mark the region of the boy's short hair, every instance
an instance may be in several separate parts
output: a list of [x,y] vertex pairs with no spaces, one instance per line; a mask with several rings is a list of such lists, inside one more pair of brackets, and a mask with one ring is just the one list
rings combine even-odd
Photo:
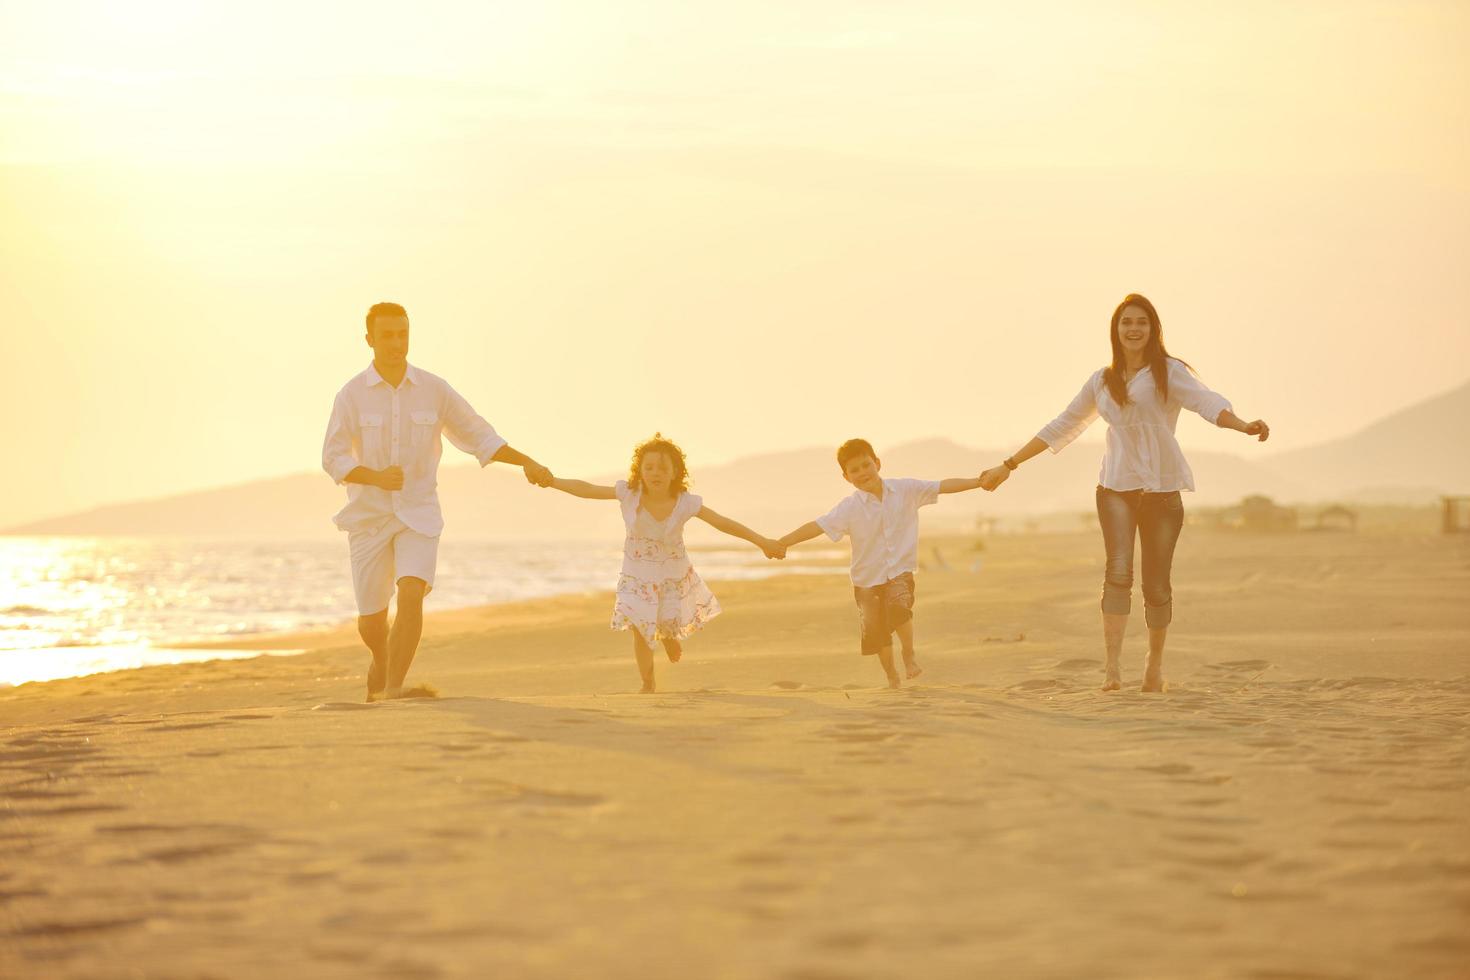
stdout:
[[853,459],[866,455],[877,461],[878,457],[872,446],[867,440],[859,438],[846,440],[838,449],[836,455],[840,467],[845,474],[847,463]]
[[384,316],[398,316],[407,317],[406,309],[399,304],[391,302],[379,302],[370,307],[365,319],[367,332],[372,333],[375,319]]

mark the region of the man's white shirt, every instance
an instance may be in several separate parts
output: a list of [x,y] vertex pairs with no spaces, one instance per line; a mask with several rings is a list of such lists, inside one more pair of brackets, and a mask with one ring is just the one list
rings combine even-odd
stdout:
[[475,457],[484,467],[507,442],[444,379],[410,365],[397,389],[387,383],[372,364],[338,391],[324,439],[322,468],[340,485],[356,466],[380,470],[396,465],[402,469],[404,481],[401,491],[392,492],[362,484],[347,484],[348,504],[333,518],[337,527],[347,532],[376,529],[395,516],[413,530],[431,537],[442,533],[443,520],[437,493],[437,471],[442,453],[441,432],[456,447]]
[[839,541],[845,533],[852,535],[851,579],[854,585],[868,587],[880,585],[906,572],[916,571],[918,567],[918,508],[937,502],[940,482],[911,479],[884,479],[882,483],[884,493],[882,499],[866,491],[858,490],[842,500],[829,512],[815,521],[833,541]]

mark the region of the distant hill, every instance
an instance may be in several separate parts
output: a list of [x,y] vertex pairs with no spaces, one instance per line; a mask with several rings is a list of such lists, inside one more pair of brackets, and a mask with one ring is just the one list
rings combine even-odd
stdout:
[[1437,493],[1470,494],[1470,382],[1395,413],[1350,436],[1311,447],[1266,457],[1264,465],[1297,481],[1319,499],[1337,498],[1376,503],[1415,503],[1433,499]]
[[[335,535],[329,517],[345,503],[345,494],[323,474],[306,473],[165,498],[109,506],[8,529],[5,533],[39,535],[222,535],[285,540]],[[620,535],[621,524],[612,503],[584,501],[527,485],[519,470],[496,465],[483,472],[473,464],[446,465],[440,471],[440,494],[450,531],[456,535],[537,539],[586,539]],[[779,534],[822,514],[852,489],[841,478],[830,448],[822,447],[756,456],[694,473],[693,489],[715,508],[768,534]],[[1082,443],[1025,467],[996,494],[975,492],[947,497],[925,512],[926,524],[970,525],[977,516],[997,517],[1091,509],[1102,445]],[[1190,459],[1203,492],[1192,503],[1229,503],[1255,491],[1290,499],[1298,488],[1269,469],[1226,454],[1194,452]],[[936,438],[883,450],[885,474],[929,478],[972,475],[1005,456],[1002,450],[976,450]],[[610,483],[621,474],[569,474]]]
[[[1189,451],[1198,489],[1189,506],[1224,505],[1256,492],[1289,502],[1336,500],[1370,503],[1424,503],[1440,492],[1470,492],[1470,383],[1388,417],[1354,435],[1311,448],[1247,459],[1230,453]],[[345,494],[322,473],[306,473],[160,499],[114,505],[7,529],[8,534],[139,535],[223,535],[288,540],[334,535],[329,517],[344,504]],[[529,486],[518,470],[496,465],[483,472],[471,463],[443,466],[439,488],[451,534],[516,539],[596,539],[620,536],[621,525],[612,503],[584,501]],[[829,446],[753,456],[694,473],[693,489],[713,507],[767,534],[780,534],[824,512],[852,489],[842,480]],[[970,526],[977,517],[1013,518],[1030,514],[1091,511],[1102,446],[1084,442],[1025,466],[997,493],[974,492],[946,497],[923,513],[928,525]],[[968,448],[944,439],[930,439],[881,449],[885,475],[936,478],[971,475],[1001,459],[1008,450]],[[564,474],[611,483],[620,474]]]

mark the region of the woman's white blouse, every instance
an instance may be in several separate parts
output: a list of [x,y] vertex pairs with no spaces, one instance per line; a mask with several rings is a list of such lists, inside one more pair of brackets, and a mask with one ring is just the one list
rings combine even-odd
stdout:
[[1168,359],[1168,402],[1160,402],[1151,369],[1140,370],[1128,384],[1129,404],[1120,407],[1104,383],[1104,368],[1093,374],[1065,410],[1037,434],[1055,454],[1081,435],[1099,415],[1110,425],[1099,478],[1100,486],[1117,491],[1141,490],[1159,492],[1195,489],[1192,472],[1174,435],[1180,408],[1189,408],[1214,425],[1222,411],[1231,409],[1230,401],[1208,388],[1180,361]]

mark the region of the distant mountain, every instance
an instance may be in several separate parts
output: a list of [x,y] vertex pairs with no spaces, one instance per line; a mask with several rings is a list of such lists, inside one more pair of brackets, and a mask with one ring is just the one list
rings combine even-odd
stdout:
[[1431,501],[1438,493],[1470,494],[1470,382],[1391,415],[1350,436],[1315,446],[1266,457],[1264,465],[1301,483],[1316,499],[1346,499],[1365,502],[1402,503]]
[[[1370,503],[1423,503],[1442,492],[1470,492],[1470,383],[1388,417],[1354,435],[1311,448],[1245,459],[1228,453],[1189,451],[1198,489],[1189,506],[1224,505],[1256,492],[1289,502],[1337,500]],[[287,540],[333,535],[330,517],[345,501],[345,494],[322,473],[282,477],[172,497],[110,506],[8,529],[2,533],[44,535],[222,535]],[[528,485],[517,469],[460,464],[440,469],[440,493],[450,534],[515,539],[604,539],[622,534],[617,509],[611,503],[585,501]],[[710,506],[767,534],[780,534],[825,512],[851,489],[842,479],[829,446],[753,456],[695,473],[692,487]],[[974,492],[946,497],[924,513],[927,525],[970,526],[976,518],[1014,518],[1029,514],[1091,511],[1102,445],[1084,442],[1025,466],[997,493]],[[972,475],[1001,459],[1007,450],[975,450],[941,438],[880,449],[885,475],[931,478]],[[619,474],[566,474],[611,483]]]
[[[323,474],[301,474],[165,498],[109,506],[9,529],[4,533],[38,535],[221,535],[287,540],[333,535],[331,515],[345,503],[345,494]],[[612,503],[585,501],[527,485],[519,470],[496,465],[483,472],[472,464],[444,466],[440,473],[440,493],[450,533],[467,536],[527,539],[589,539],[620,535],[621,523]],[[768,534],[780,534],[825,512],[852,489],[842,479],[830,447],[760,455],[694,473],[692,488],[714,508]],[[1091,510],[1102,446],[1083,442],[1025,467],[994,495],[979,491],[946,497],[924,512],[927,525],[970,526],[977,517],[1015,517],[1028,514]],[[1262,492],[1287,499],[1298,495],[1298,488],[1269,469],[1225,454],[1194,452],[1190,459],[1202,491],[1191,503],[1230,503],[1249,493]],[[884,474],[937,479],[971,475],[1001,459],[1005,451],[973,449],[935,438],[882,450]],[[610,483],[621,474],[574,474]]]

